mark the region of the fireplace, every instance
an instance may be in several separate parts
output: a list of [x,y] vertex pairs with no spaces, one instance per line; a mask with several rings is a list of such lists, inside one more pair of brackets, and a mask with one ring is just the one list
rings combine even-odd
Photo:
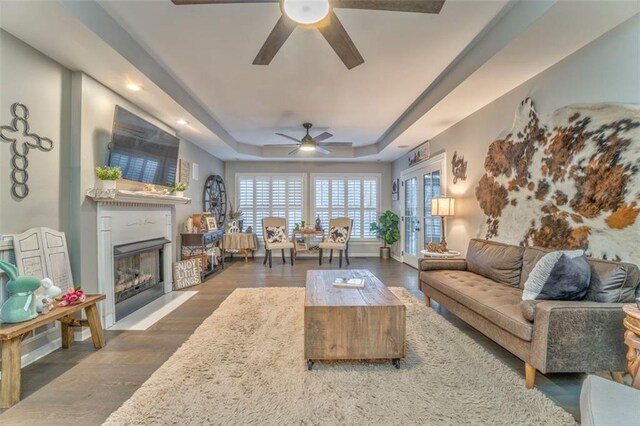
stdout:
[[113,246],[114,284],[115,319],[118,321],[164,294],[164,247],[170,241],[164,238],[158,238],[149,240]]

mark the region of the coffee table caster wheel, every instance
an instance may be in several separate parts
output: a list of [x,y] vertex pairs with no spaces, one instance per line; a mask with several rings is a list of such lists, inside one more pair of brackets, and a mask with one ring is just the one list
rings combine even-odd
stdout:
[[393,360],[392,358],[392,363],[395,367],[396,369],[400,369],[400,359],[398,358],[394,358]]
[[311,360],[307,360],[307,366],[309,371],[311,371],[314,364],[315,363]]

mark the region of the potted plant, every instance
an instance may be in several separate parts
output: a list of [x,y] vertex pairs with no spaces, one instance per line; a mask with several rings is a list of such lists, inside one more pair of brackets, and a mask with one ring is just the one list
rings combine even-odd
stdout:
[[98,179],[100,189],[109,190],[116,189],[116,181],[122,177],[122,173],[120,167],[116,166],[113,167],[105,166],[103,167],[96,167],[96,176]]
[[184,197],[184,192],[188,187],[188,183],[178,182],[172,185],[172,188],[176,197]]
[[390,259],[390,246],[392,245],[400,239],[400,232],[398,227],[399,221],[399,216],[390,210],[387,210],[379,217],[378,222],[374,222],[370,223],[370,231],[375,232],[378,238],[383,239],[384,245],[380,249],[380,257],[383,259]]

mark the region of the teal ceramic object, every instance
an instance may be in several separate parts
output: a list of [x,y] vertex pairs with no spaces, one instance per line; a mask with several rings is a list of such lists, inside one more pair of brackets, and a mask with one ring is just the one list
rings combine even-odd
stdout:
[[40,279],[35,277],[27,276],[18,276],[17,268],[14,265],[0,261],[0,268],[9,276],[9,281],[6,287],[9,294],[8,300],[4,303],[0,309],[0,322],[5,323],[17,323],[30,320],[37,316],[34,291],[40,287]]

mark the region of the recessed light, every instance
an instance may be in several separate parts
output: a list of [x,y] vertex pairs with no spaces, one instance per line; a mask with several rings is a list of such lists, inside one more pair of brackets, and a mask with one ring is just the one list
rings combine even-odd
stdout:
[[189,122],[187,120],[183,119],[177,119],[176,122],[177,124],[182,125],[187,125]]
[[141,86],[134,83],[129,83],[126,85],[127,89],[128,89],[132,91],[139,91],[143,88]]
[[409,145],[400,145],[396,148],[402,149],[409,148]]

